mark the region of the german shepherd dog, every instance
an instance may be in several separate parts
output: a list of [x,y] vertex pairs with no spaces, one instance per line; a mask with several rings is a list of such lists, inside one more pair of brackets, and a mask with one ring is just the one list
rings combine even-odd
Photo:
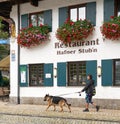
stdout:
[[55,96],[51,96],[48,94],[46,94],[44,98],[45,99],[43,100],[48,102],[48,107],[47,105],[46,112],[50,106],[54,106],[54,112],[56,109],[56,105],[59,105],[61,109],[60,111],[63,112],[63,106],[67,106],[69,110],[70,113],[71,111],[71,107],[70,109],[71,104],[68,104],[66,99],[65,99],[62,97]]

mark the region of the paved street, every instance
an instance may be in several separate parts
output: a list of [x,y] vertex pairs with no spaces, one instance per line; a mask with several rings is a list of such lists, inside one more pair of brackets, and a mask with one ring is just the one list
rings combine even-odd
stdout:
[[45,108],[46,110],[46,106],[38,105],[18,105],[7,103],[0,102],[0,124],[120,124],[120,110],[110,110],[102,109],[98,112],[95,111],[95,109],[90,109],[90,112],[86,113],[84,113],[82,112],[83,108],[73,107],[72,108],[72,113],[69,113],[65,107],[65,112],[59,112],[59,107],[57,107],[57,109],[54,113],[52,106],[46,113]]
[[2,115],[0,118],[0,124],[120,124],[116,122],[112,122],[106,121],[108,122],[100,121],[84,120],[77,119],[73,119],[67,118],[69,119],[65,118],[56,118],[52,117],[54,118],[45,117],[41,117],[25,116],[9,115]]

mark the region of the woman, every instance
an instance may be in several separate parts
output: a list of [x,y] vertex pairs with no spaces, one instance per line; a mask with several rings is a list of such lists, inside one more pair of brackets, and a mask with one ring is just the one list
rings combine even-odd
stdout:
[[100,108],[100,106],[96,105],[97,104],[93,103],[92,99],[94,87],[95,87],[94,84],[94,80],[92,79],[92,75],[88,75],[87,77],[87,81],[86,86],[82,89],[83,90],[78,93],[81,93],[85,91],[86,93],[86,98],[85,96],[86,104],[85,110],[82,111],[85,112],[89,112],[89,105],[90,103],[96,107],[96,111],[98,112]]

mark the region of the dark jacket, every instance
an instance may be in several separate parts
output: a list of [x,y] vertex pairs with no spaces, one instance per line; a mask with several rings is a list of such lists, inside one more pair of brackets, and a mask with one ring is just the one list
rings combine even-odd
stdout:
[[91,80],[87,80],[89,81],[87,82],[85,87],[83,88],[82,92],[84,92],[84,90],[87,94],[91,94],[92,96],[93,92],[94,84],[94,80],[90,79]]

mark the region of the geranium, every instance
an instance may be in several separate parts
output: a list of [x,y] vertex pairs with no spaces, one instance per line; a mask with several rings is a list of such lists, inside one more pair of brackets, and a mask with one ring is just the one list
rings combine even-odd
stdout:
[[63,25],[57,29],[57,31],[56,35],[57,39],[61,41],[66,44],[72,42],[77,42],[82,40],[86,38],[91,34],[92,34],[92,33],[94,29],[94,27],[91,23],[91,22],[85,19],[86,20],[81,20],[81,19],[76,21],[76,22],[71,21],[73,20],[67,19]]
[[36,46],[44,42],[49,39],[49,34],[50,30],[49,26],[45,25],[36,26],[32,26],[30,23],[30,26],[27,28],[25,28],[21,29],[20,33],[17,38],[18,39],[18,43],[21,47],[25,47],[29,48],[33,46]]
[[108,39],[114,40],[118,40],[120,37],[120,16],[118,17],[111,16],[111,18],[108,22],[104,22],[102,26],[101,27],[101,32],[104,37]]

